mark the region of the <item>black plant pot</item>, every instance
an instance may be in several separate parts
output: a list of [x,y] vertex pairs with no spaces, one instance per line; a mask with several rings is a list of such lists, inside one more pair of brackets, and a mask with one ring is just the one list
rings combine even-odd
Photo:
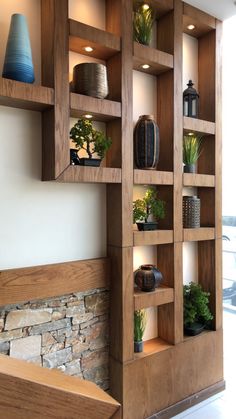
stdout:
[[143,352],[143,341],[139,341],[141,342],[134,342],[134,352],[137,353]]
[[138,222],[137,224],[136,222],[139,231],[150,231],[157,230],[158,228],[158,223],[156,222]]
[[196,164],[187,164],[185,165],[184,166],[184,173],[196,173]]
[[101,163],[101,159],[91,158],[92,159],[86,158],[80,158],[79,161],[80,163],[78,164],[82,166],[99,167]]
[[78,165],[80,164],[80,160],[77,153],[78,153],[78,150],[76,149],[70,149],[70,164],[73,165]]
[[204,330],[205,327],[206,326],[200,323],[192,323],[191,325],[187,326],[184,327],[184,331],[186,335],[193,336],[195,336],[199,334]]

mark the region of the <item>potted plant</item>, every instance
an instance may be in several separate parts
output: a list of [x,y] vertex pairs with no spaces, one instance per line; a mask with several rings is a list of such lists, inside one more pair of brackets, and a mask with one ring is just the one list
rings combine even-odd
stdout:
[[145,309],[139,309],[141,310],[136,310],[134,313],[134,352],[142,352],[143,350],[143,337],[147,322],[147,314]]
[[[158,200],[157,191],[153,188],[148,188],[143,199],[138,199],[133,202],[133,222],[136,223],[139,231],[145,231],[156,230],[158,225],[157,220],[159,219],[163,219],[165,215],[165,202],[159,199]],[[156,221],[147,221],[152,214],[155,220]]]
[[192,282],[188,285],[184,285],[183,289],[184,305],[184,330],[186,334],[194,336],[202,332],[207,325],[209,321],[213,319],[213,316],[210,311],[209,306],[209,299],[210,293],[203,291],[201,285]]
[[134,39],[135,41],[144,45],[149,45],[151,41],[153,22],[154,24],[154,15],[153,11],[150,7],[146,9],[145,6],[141,5],[137,7],[136,11],[134,11],[133,22],[133,33]]
[[187,173],[195,173],[196,171],[196,163],[201,153],[201,139],[198,137],[194,135],[185,135],[183,139],[183,154],[184,172]]
[[[70,139],[72,139],[72,142],[75,143],[77,152],[81,150],[85,150],[89,158],[78,158],[78,164],[85,166],[99,166],[106,153],[110,147],[112,142],[111,139],[106,137],[104,133],[93,128],[91,120],[81,118],[77,121],[70,131]],[[100,158],[92,158],[95,152]]]

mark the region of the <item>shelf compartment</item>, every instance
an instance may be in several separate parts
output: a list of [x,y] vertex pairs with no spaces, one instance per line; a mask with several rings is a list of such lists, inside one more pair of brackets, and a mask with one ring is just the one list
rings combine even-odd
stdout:
[[193,174],[189,173],[184,173],[183,176],[183,185],[189,187],[215,187],[215,176],[213,175]]
[[5,106],[14,107],[29,110],[38,111],[42,111],[54,105],[54,89],[45,87],[43,86],[30,84],[4,78],[0,78],[0,105]]
[[155,290],[151,292],[145,292],[137,290],[135,290],[134,295],[134,306],[135,310],[139,310],[145,308],[157,306],[165,304],[172,303],[174,300],[174,292],[173,288],[162,286],[160,286]]
[[215,123],[213,122],[203,120],[195,118],[185,117],[183,117],[183,122],[184,130],[188,132],[194,132],[207,135],[215,135]]
[[71,183],[121,183],[121,169],[118,168],[96,167],[69,166],[59,177],[57,180],[58,182]]
[[[133,61],[133,69],[146,73],[154,75],[158,75],[171,69],[173,69],[173,55],[167,53],[147,46],[134,42]],[[146,69],[142,69],[141,64],[149,64],[150,68]]]
[[153,231],[134,231],[133,234],[133,245],[136,246],[155,245],[162,244],[173,243],[173,230],[155,230]]
[[160,171],[152,170],[147,170],[135,169],[134,172],[134,184],[138,184],[140,185],[144,184],[149,185],[173,185],[174,181],[174,179],[173,172]]
[[183,229],[183,240],[184,242],[193,241],[199,241],[214,240],[215,238],[215,229],[210,227],[203,227],[201,228],[187,229]]
[[[183,4],[183,32],[194,37],[198,38],[206,34],[212,30],[216,29],[216,20],[215,18],[200,10],[188,4],[184,3]],[[195,25],[195,29],[191,30],[190,30],[186,27],[191,24]]]
[[[121,44],[120,37],[113,34],[77,21],[69,18],[69,31],[70,35],[69,42],[69,47],[71,51],[91,57],[103,60],[107,60],[121,51]],[[88,53],[83,48],[87,46],[91,46],[94,50]]]
[[135,353],[134,356],[135,359],[141,359],[152,355],[163,351],[169,349],[173,347],[174,346],[170,344],[164,340],[160,338],[155,338],[144,342],[144,348],[143,352],[139,353]]
[[94,120],[102,121],[106,122],[121,117],[121,103],[104,99],[100,99],[88,96],[78,94],[74,93],[70,93],[70,113],[71,117],[79,118],[87,113],[92,114]]
[[173,10],[174,4],[174,0],[149,0],[148,3],[152,9],[156,12],[157,18],[157,19],[167,13]]

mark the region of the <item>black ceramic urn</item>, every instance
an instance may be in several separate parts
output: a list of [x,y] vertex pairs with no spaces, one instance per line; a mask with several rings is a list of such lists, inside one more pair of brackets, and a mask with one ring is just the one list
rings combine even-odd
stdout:
[[159,285],[163,278],[162,273],[153,265],[147,264],[149,265],[141,265],[134,273],[134,279],[135,283],[141,291],[143,291],[147,292],[152,291],[159,286]]
[[152,115],[141,115],[134,129],[134,158],[137,169],[156,169],[159,159],[160,142],[159,129]]

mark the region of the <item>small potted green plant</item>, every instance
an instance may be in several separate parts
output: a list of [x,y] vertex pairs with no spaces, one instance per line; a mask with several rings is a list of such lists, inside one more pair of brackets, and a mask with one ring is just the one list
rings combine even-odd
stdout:
[[145,309],[139,309],[141,310],[136,310],[134,313],[134,352],[142,352],[143,350],[143,337],[147,322],[147,314]]
[[153,10],[149,7],[148,9],[146,5],[138,5],[138,6],[134,12],[133,21],[133,33],[134,39],[135,41],[144,45],[150,45],[154,20],[154,15]]
[[196,283],[192,282],[190,284],[184,285],[183,289],[184,305],[184,328],[185,334],[194,336],[202,332],[203,330],[213,318],[209,308],[209,299],[210,293],[203,291],[202,286]]
[[184,172],[187,173],[196,173],[196,163],[201,153],[201,139],[198,137],[194,135],[185,135],[183,139],[183,154]]
[[[85,166],[99,166],[106,153],[109,149],[112,143],[111,139],[106,137],[104,133],[93,128],[92,122],[90,120],[81,118],[77,121],[70,131],[70,138],[75,145],[77,153],[81,150],[85,150],[88,156],[88,157],[82,158],[78,157],[78,162],[77,164]],[[100,158],[92,158],[95,152]]]
[[[165,218],[165,202],[159,199],[155,188],[148,188],[143,199],[138,199],[133,202],[133,222],[136,223],[139,231],[145,231],[156,230],[158,226],[157,220]],[[149,221],[149,217],[152,215],[155,221]]]

